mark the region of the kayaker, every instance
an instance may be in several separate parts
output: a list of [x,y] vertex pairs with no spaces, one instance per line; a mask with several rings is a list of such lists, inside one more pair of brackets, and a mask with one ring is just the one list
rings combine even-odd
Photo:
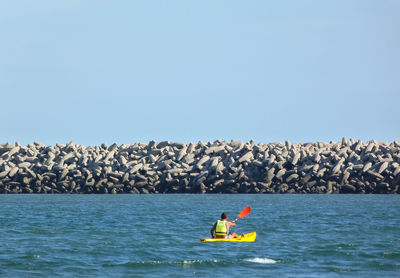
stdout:
[[[235,232],[231,233],[229,233],[229,228],[232,226],[236,226],[236,223],[233,221],[228,221],[228,214],[224,211],[221,216],[221,219],[216,221],[210,232],[211,232],[211,237],[214,238],[235,238],[239,237]],[[214,234],[214,230],[215,232],[215,237]]]

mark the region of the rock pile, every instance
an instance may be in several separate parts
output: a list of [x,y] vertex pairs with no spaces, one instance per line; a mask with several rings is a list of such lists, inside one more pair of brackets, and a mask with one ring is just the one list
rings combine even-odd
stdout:
[[118,144],[86,147],[72,143],[47,146],[38,142],[26,146],[8,143],[0,145],[0,193],[400,193],[400,142],[386,143],[379,143],[373,140],[366,143],[343,138],[341,142],[292,144],[287,141],[283,143],[256,144],[252,141],[245,143],[238,141],[227,142],[223,141],[190,143],[160,142],[151,141],[147,144],[142,143],[117,145]]

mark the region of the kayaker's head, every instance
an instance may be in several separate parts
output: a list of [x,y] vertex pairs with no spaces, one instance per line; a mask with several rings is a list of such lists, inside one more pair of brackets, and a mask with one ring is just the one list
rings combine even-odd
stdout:
[[224,211],[221,215],[221,220],[229,219],[228,218],[228,214],[225,212]]

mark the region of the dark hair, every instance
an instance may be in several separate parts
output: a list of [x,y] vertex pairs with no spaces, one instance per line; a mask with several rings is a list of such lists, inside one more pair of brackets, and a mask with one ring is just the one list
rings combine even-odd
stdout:
[[224,212],[221,214],[221,219],[227,219],[228,217],[228,213]]

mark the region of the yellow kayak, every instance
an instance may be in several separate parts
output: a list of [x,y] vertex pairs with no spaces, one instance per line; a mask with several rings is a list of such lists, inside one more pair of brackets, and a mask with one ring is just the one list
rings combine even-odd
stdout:
[[253,233],[244,234],[243,236],[239,236],[238,238],[225,239],[227,238],[208,238],[200,239],[201,242],[213,242],[220,241],[239,242],[254,242],[256,238],[256,232],[251,232]]

